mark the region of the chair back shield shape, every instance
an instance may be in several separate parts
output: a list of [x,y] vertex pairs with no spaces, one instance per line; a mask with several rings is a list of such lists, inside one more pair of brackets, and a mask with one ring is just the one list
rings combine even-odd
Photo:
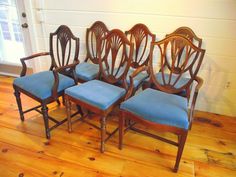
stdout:
[[191,28],[183,26],[184,27],[180,27],[176,29],[173,33],[166,35],[166,37],[173,34],[179,34],[184,36],[190,40],[193,44],[201,48],[202,43],[202,39],[198,37],[197,36],[193,31]]
[[[99,59],[100,71],[102,80],[111,84],[114,84],[120,82],[118,81],[122,81],[122,86],[126,88],[127,88],[126,77],[131,61],[131,59],[133,52],[133,44],[128,40],[123,32],[117,29],[113,29],[115,30],[110,31],[104,39],[103,37],[105,48],[104,54],[101,53],[101,50],[99,50]],[[103,47],[103,43],[99,43],[99,48]]]
[[[204,56],[205,50],[202,49],[192,44],[190,40],[182,35],[173,34],[162,40],[158,42],[153,42],[151,45],[151,50],[149,68],[151,76],[151,80],[158,89],[165,92],[170,93],[177,93],[184,89],[187,89],[193,82],[198,72],[202,62]],[[154,60],[160,61],[160,77],[158,80],[155,76],[155,71],[153,70],[153,66]],[[182,78],[190,78],[185,81],[187,82],[182,82]]]
[[125,32],[126,35],[130,42],[132,42],[134,45],[134,51],[132,57],[131,67],[133,68],[137,68],[148,64],[150,49],[150,43],[155,41],[155,35],[150,32],[146,25],[142,24],[137,24],[130,29],[130,30]]
[[96,21],[91,27],[87,29],[86,34],[86,40],[87,56],[85,60],[86,61],[90,60],[92,63],[97,64],[99,63],[98,58],[98,44],[101,42],[100,50],[103,51],[104,51],[104,44],[105,46],[104,40],[101,39],[103,38],[107,35],[108,31],[109,31],[104,23],[100,21]]
[[79,49],[79,38],[76,38],[71,31],[66,25],[61,25],[54,33],[50,33],[50,54],[52,59],[52,63],[50,69],[51,70],[54,68],[59,68],[57,67],[65,66],[69,64],[75,62],[73,61],[78,61]]

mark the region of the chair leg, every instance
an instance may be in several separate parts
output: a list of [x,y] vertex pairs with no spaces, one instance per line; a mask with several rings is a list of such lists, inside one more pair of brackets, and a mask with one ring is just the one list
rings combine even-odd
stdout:
[[101,153],[104,153],[105,149],[105,143],[106,129],[106,116],[103,116],[101,119],[101,148],[100,149]]
[[42,104],[42,108],[41,108],[43,116],[45,126],[46,138],[49,139],[50,139],[50,132],[49,128],[48,113],[48,107],[44,104]]
[[67,98],[65,99],[66,109],[68,124],[68,132],[72,132],[72,128],[71,115],[71,103],[69,99]]
[[58,105],[59,107],[60,105],[61,104],[59,99],[56,100],[56,101]]
[[189,130],[193,129],[192,128],[192,121],[191,121],[189,126]]
[[62,95],[62,102],[65,107],[65,97],[66,96]]
[[76,104],[78,112],[81,114],[81,118],[82,116],[83,118],[84,114],[82,110],[81,106],[77,105]]
[[178,172],[179,165],[182,155],[186,140],[187,136],[188,133],[186,132],[187,133],[183,133],[183,134],[179,136],[179,145],[177,155],[175,164],[174,168],[174,172]]
[[20,96],[20,92],[16,89],[13,90],[15,90],[14,94],[16,98],[17,106],[18,104],[18,109],[20,116],[21,121],[24,121],[24,114],[22,109],[22,105]]
[[122,112],[121,115],[119,118],[119,148],[121,151],[123,144],[123,140],[124,130],[124,126],[125,122],[124,115]]

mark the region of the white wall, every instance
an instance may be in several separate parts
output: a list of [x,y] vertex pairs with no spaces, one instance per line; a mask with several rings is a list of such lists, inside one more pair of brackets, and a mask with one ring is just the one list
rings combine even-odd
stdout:
[[[196,109],[217,113],[236,116],[236,72],[235,68],[236,64],[236,0],[180,0],[176,1],[170,0],[121,0],[117,1],[99,0],[89,0],[85,1],[81,0],[32,0],[35,16],[36,42],[37,40],[38,51],[43,51],[48,50],[48,41],[49,33],[56,30],[59,25],[66,24],[72,29],[73,33],[81,39],[80,59],[82,60],[85,55],[85,32],[87,27],[97,20],[103,21],[109,29],[118,28],[124,31],[131,28],[135,23],[143,23],[147,25],[151,31],[157,35],[157,40],[162,39],[166,34],[171,32],[181,26],[188,26],[193,29],[196,34],[203,39],[203,46],[206,50],[204,61],[199,75],[203,77],[205,83],[200,93]],[[44,16],[43,22],[40,22],[40,16]],[[42,67],[46,68],[47,64],[43,64]]]

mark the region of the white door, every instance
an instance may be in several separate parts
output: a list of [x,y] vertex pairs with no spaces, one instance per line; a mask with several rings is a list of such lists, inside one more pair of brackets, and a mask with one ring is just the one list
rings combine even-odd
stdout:
[[27,20],[27,14],[25,13],[24,0],[0,0],[0,74],[19,75],[21,68],[20,58],[27,56],[32,51],[30,41],[28,25]]

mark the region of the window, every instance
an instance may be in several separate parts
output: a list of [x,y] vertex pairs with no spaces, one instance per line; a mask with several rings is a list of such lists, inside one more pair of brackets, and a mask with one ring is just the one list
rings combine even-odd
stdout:
[[13,30],[16,42],[17,41],[18,42],[22,42],[23,41],[22,38],[22,34],[21,33],[19,24],[14,23],[12,24],[13,26]]
[[19,26],[17,14],[15,9],[16,5],[16,4],[15,0],[0,0],[0,24],[1,26],[0,33],[2,33],[3,39],[6,40],[14,40],[18,42],[22,42],[22,35],[20,30],[20,26]]
[[1,25],[2,32],[4,40],[11,40],[11,35],[9,29],[8,23],[3,21],[0,21]]

